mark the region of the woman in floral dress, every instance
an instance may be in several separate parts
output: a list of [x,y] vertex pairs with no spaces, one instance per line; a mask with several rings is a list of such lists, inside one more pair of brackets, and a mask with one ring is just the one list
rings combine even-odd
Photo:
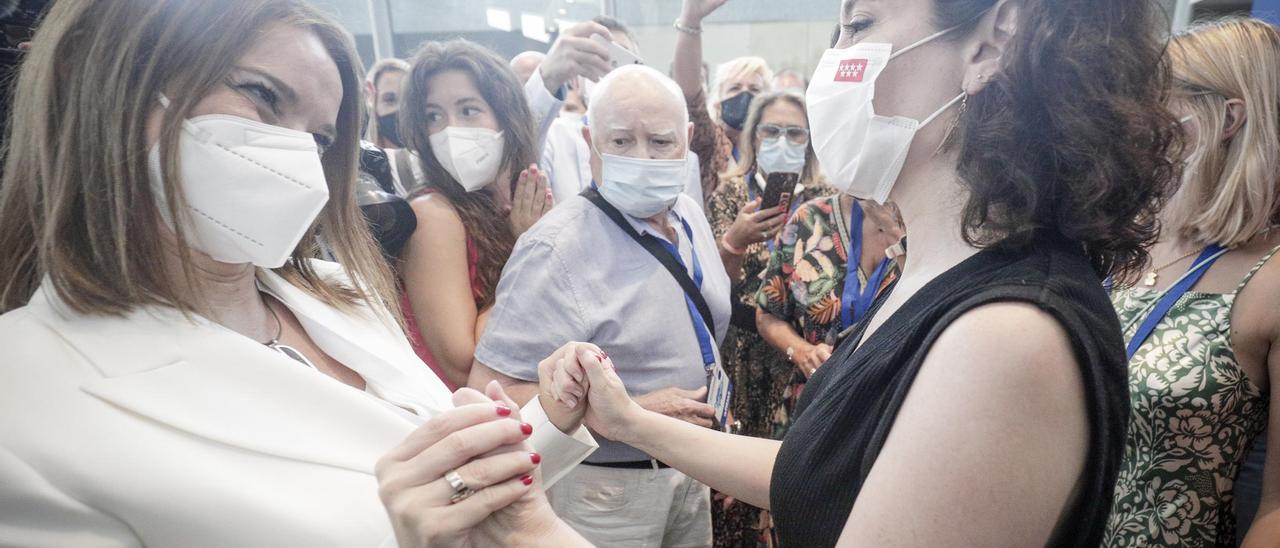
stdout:
[[[1269,260],[1280,250],[1280,230],[1271,230],[1280,218],[1280,86],[1280,30],[1258,20],[1234,19],[1199,26],[1173,39],[1170,49],[1176,83],[1169,108],[1181,118],[1186,135],[1186,168],[1181,186],[1161,213],[1162,235],[1152,250],[1151,269],[1137,280],[1120,280],[1112,296],[1129,348],[1131,411],[1124,457],[1107,526],[1106,546],[1236,546],[1238,539],[1233,501],[1241,466],[1253,442],[1277,411],[1269,405],[1280,355],[1280,266]],[[1280,485],[1264,486],[1258,516],[1275,518],[1280,509]],[[1267,474],[1280,473],[1278,437],[1271,437]],[[1249,533],[1251,540],[1277,538],[1260,526]]]
[[[727,338],[724,355],[740,364],[735,379],[737,385],[733,408],[743,434],[780,439],[789,427],[791,410],[806,380],[830,354],[845,324],[841,314],[850,246],[850,223],[857,205],[860,249],[854,292],[875,297],[896,279],[899,269],[897,261],[886,261],[886,252],[902,238],[901,222],[892,206],[859,203],[848,195],[832,195],[811,200],[800,205],[776,239],[765,268],[746,288],[760,288],[743,296],[754,301],[758,334]],[[717,546],[775,546],[769,513],[738,505],[725,514],[756,533],[752,540],[721,536],[724,530],[717,522]]]
[[[804,201],[833,193],[834,189],[822,182],[808,140],[808,124],[803,96],[793,93],[777,92],[762,95],[754,100],[743,131],[745,142],[740,147],[743,170],[726,174],[718,188],[708,201],[708,217],[721,244],[721,256],[733,280],[733,320],[721,349],[722,360],[735,388],[731,404],[732,426],[736,432],[757,437],[780,439],[782,432],[775,423],[775,411],[781,408],[793,369],[784,356],[765,343],[756,330],[755,296],[777,235],[789,215]],[[762,511],[744,504],[720,500],[713,511],[716,545],[725,547],[766,545],[768,535],[762,533]],[[768,172],[789,172],[801,174],[790,205],[764,211],[759,210]]]
[[[839,335],[862,319],[855,301],[861,298],[867,306],[896,280],[900,267],[898,261],[890,259],[903,235],[895,207],[856,200],[848,195],[837,195],[811,201],[802,205],[784,228],[763,277],[762,286],[756,297],[758,307],[757,320],[761,335],[770,345],[789,359],[800,383],[813,374],[830,356],[838,342]],[[850,268],[851,250],[857,251],[855,268]],[[781,416],[777,423],[785,424],[787,419]]]

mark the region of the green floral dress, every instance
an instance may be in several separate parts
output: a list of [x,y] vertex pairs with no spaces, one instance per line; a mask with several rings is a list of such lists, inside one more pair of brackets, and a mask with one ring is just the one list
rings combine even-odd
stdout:
[[[1234,482],[1254,440],[1266,427],[1269,409],[1266,393],[1248,378],[1237,362],[1231,339],[1230,317],[1238,293],[1280,247],[1263,257],[1232,294],[1188,292],[1173,307],[1129,363],[1131,410],[1124,454],[1104,543],[1106,547],[1161,546],[1185,546],[1190,547],[1237,546],[1233,505]],[[1117,289],[1111,297],[1129,341],[1163,292],[1140,288]]]

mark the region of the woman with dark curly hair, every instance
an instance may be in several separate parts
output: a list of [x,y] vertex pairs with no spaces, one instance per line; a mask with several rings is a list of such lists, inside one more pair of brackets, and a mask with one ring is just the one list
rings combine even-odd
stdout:
[[407,145],[421,160],[426,186],[410,199],[420,227],[407,244],[401,258],[405,298],[403,304],[410,339],[419,355],[453,390],[467,383],[478,333],[482,332],[487,310],[493,305],[497,282],[518,236],[535,223],[552,205],[547,182],[536,166],[538,152],[533,117],[520,84],[507,64],[487,49],[463,40],[426,43],[415,56],[404,89],[400,126]]
[[809,382],[791,428],[782,442],[717,433],[646,411],[629,399],[608,358],[587,344],[576,347],[577,360],[547,360],[558,382],[551,397],[586,402],[585,421],[598,434],[633,446],[732,497],[771,510],[783,546],[1096,546],[1101,542],[1121,461],[1129,407],[1124,346],[1118,320],[1101,282],[1109,275],[1121,280],[1142,269],[1157,231],[1155,213],[1175,176],[1181,139],[1176,120],[1163,106],[1168,85],[1155,1],[1136,0],[844,0],[840,43],[822,57],[808,93],[814,148],[833,183],[859,198],[894,201],[901,209],[911,246],[900,280]]

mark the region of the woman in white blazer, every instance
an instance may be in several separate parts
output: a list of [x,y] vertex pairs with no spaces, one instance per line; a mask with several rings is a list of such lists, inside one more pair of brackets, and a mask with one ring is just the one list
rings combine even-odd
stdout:
[[[583,428],[535,401],[518,413],[496,392],[463,394],[495,419],[417,457],[419,468],[437,472],[379,484],[374,465],[398,443],[431,433],[421,423],[455,406],[450,393],[413,353],[398,323],[392,279],[363,225],[354,197],[361,97],[358,61],[349,36],[301,0],[147,1],[85,0],[56,3],[40,28],[20,75],[0,197],[0,517],[0,546],[373,546],[395,541],[382,498],[424,484],[429,494],[412,502],[434,518],[409,541],[475,541],[469,527],[529,492],[538,468],[549,483],[586,456],[596,445]],[[321,237],[344,266],[313,259]]]

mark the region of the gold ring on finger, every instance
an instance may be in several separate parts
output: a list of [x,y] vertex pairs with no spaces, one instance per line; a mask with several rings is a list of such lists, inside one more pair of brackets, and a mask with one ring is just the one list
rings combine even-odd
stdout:
[[474,494],[474,491],[469,487],[456,470],[451,470],[443,476],[454,492],[450,498],[450,504],[456,504],[468,498]]

